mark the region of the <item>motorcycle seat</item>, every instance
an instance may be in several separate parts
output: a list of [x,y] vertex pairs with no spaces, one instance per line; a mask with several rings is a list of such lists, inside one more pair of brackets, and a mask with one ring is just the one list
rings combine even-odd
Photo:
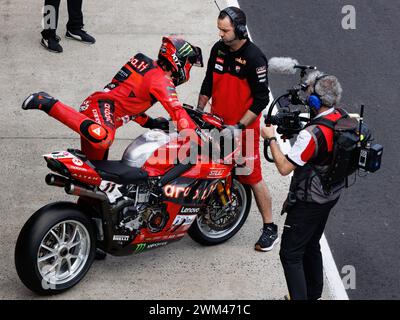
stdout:
[[90,161],[94,166],[96,170],[102,179],[114,182],[118,184],[134,184],[139,182],[148,178],[148,173],[140,168],[131,167],[118,160],[113,161],[111,160],[97,160],[93,161]]

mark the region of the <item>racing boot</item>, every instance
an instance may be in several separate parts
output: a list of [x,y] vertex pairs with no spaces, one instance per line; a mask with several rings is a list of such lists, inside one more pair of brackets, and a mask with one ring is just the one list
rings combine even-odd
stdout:
[[24,101],[22,105],[22,109],[26,110],[31,109],[37,109],[45,111],[47,113],[49,113],[51,109],[58,100],[54,98],[48,94],[44,92],[38,92],[40,93],[35,93],[28,96]]

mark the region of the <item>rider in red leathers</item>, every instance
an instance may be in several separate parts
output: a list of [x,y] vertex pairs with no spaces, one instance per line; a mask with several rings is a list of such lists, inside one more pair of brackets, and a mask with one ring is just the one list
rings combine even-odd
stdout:
[[135,121],[146,128],[168,128],[168,121],[164,118],[154,119],[143,113],[157,101],[163,105],[177,126],[178,131],[185,129],[194,129],[198,128],[183,108],[178,99],[175,87],[189,80],[190,76],[190,70],[192,66],[203,66],[201,49],[192,45],[181,38],[173,37],[163,37],[157,62],[141,53],[136,54],[125,64],[106,87],[100,92],[96,92],[89,96],[81,105],[79,112],[71,107],[66,105],[44,92],[32,94],[24,101],[22,106],[23,110],[32,109],[41,109],[70,128],[81,135],[81,144],[82,150],[90,160],[101,160],[107,158],[109,148],[113,142],[116,129],[131,120]]

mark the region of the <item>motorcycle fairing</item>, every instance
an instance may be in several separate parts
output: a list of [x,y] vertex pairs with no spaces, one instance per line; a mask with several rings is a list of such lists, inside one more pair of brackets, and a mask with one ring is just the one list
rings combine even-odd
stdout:
[[[188,206],[184,206],[172,202],[166,201],[164,210],[168,218],[167,223],[160,232],[152,232],[147,228],[141,228],[138,234],[134,235],[130,234],[130,239],[134,238],[129,243],[128,241],[122,242],[114,241],[113,250],[113,255],[119,256],[128,255],[134,253],[138,253],[161,246],[167,245],[168,243],[182,239],[186,234],[192,223],[196,220],[197,214],[200,210],[200,207]],[[117,234],[113,234],[113,240],[116,235]]]
[[67,151],[58,151],[52,153],[43,155],[43,156],[51,170],[86,184],[98,186],[100,185],[102,180],[98,173],[87,162],[82,160],[76,156]]
[[164,198],[172,203],[176,203],[182,205],[202,206],[211,193],[215,190],[218,180],[198,180],[184,177],[180,177],[164,185],[162,189]]

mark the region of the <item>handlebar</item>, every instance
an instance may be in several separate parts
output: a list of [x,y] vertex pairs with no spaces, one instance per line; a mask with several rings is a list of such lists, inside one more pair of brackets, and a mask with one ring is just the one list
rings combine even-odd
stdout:
[[199,109],[194,107],[194,106],[184,103],[182,105],[186,110],[188,109],[192,111],[197,112],[201,114],[205,112]]
[[234,144],[235,146],[228,155],[225,151],[225,147],[221,143],[220,136],[217,140],[212,135],[213,129],[221,130],[227,126],[223,122],[221,118],[215,115],[196,108],[188,104],[183,103],[183,107],[196,124],[202,129],[207,129],[211,131],[211,135],[208,135],[210,144],[212,149],[211,151],[214,155],[214,150],[216,150],[220,157],[218,160],[232,161],[228,159],[235,157],[235,155],[239,149],[238,140],[237,142],[235,138]]
[[215,128],[220,129],[224,128],[225,126],[222,119],[217,116],[194,107],[192,105],[186,104],[184,102],[183,107],[185,110],[201,129],[207,129],[211,130]]

